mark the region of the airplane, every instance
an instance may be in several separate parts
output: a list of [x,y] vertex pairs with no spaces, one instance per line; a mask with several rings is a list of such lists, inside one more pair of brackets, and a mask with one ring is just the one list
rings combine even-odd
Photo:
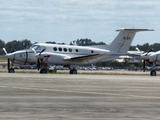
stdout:
[[143,69],[145,73],[145,63],[147,62],[151,64],[152,64],[151,70],[150,73],[151,76],[156,76],[157,72],[156,74],[156,66],[160,65],[160,51],[154,52],[153,53],[151,49],[150,51],[149,51],[145,53],[141,54],[141,58],[143,59]]
[[[37,67],[39,71],[40,69],[40,73],[47,73],[47,66],[50,65],[62,65],[70,68],[70,74],[77,74],[76,66],[77,68],[77,66],[94,64],[101,61],[115,59],[120,56],[122,55],[126,55],[136,33],[136,32],[143,31],[155,31],[152,29],[127,29],[121,28],[116,30],[116,31],[120,32],[119,33],[111,43],[110,45],[94,47],[82,46],[62,45],[57,44],[37,43],[31,46],[30,49],[25,50],[21,50],[10,53],[7,53],[7,52],[4,47],[3,49],[6,54],[5,56],[8,58],[8,72],[10,73],[14,73],[13,63],[24,64],[37,64]],[[10,60],[12,64],[10,66]]]

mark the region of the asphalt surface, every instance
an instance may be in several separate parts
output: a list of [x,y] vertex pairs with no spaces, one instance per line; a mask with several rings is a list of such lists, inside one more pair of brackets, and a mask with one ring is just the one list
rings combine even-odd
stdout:
[[150,119],[159,120],[160,118],[160,76],[153,77],[149,76],[115,75],[79,75],[57,74],[49,74],[45,75],[41,74],[17,73],[13,74],[5,73],[0,73],[0,120],[12,120],[16,119],[23,120],[61,120],[112,120],[118,119],[119,120],[152,120]]

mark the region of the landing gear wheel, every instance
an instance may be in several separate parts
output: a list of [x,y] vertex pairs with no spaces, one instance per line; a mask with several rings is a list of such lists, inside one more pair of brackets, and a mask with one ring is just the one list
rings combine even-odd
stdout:
[[14,73],[14,71],[15,73],[14,68],[10,68],[8,71],[8,73]]
[[152,70],[150,73],[151,76],[156,76],[156,70]]
[[70,74],[77,74],[77,70],[75,69],[71,69],[70,72]]
[[47,74],[47,70],[45,69],[41,69],[40,72],[40,74]]

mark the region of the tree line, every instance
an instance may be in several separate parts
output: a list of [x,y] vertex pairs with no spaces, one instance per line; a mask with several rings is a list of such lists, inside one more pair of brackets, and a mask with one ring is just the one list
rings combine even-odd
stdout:
[[[35,44],[30,41],[31,40],[26,39],[22,40],[13,40],[9,42],[5,43],[4,41],[0,39],[0,55],[4,55],[5,54],[2,48],[6,48],[7,52],[11,53],[12,52],[18,50],[27,49],[33,44]],[[137,47],[142,51],[146,52],[152,50],[152,51],[156,51],[160,50],[160,43],[155,43],[150,45],[149,43],[144,43],[146,44],[133,46],[131,45],[129,50],[136,50],[136,46]],[[78,39],[71,42],[70,41],[70,45],[86,46],[97,45],[105,45],[105,43],[103,42],[95,42],[90,39],[86,38],[84,39]],[[54,41],[48,41],[45,43],[52,44],[63,44],[63,45],[66,43],[57,43]]]
[[0,38],[0,55],[4,55],[5,54],[2,48],[5,48],[6,49],[8,53],[10,53],[17,50],[27,49],[28,48],[32,45],[31,41],[27,39],[21,40],[14,40],[6,43],[2,40]]

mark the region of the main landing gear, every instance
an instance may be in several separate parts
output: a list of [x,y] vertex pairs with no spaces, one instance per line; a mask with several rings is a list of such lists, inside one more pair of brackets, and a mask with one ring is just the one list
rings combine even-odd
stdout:
[[77,74],[77,70],[75,69],[71,69],[70,72],[70,74]]
[[42,68],[39,73],[42,74],[47,74],[47,69],[43,68]]
[[156,70],[151,70],[150,72],[150,76],[156,76]]

